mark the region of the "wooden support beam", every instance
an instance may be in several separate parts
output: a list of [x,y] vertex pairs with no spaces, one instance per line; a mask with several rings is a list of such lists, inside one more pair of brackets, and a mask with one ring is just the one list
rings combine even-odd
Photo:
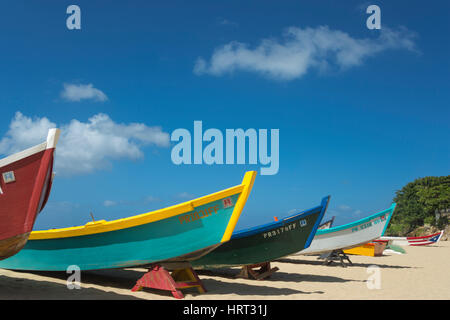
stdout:
[[152,265],[148,270],[136,283],[132,290],[134,292],[138,291],[145,287],[155,289],[170,291],[175,298],[180,299],[185,297],[179,289],[194,288],[196,287],[200,294],[206,292],[206,290],[196,273],[192,268],[190,264],[177,263],[173,264],[164,264],[163,265],[159,264]]
[[[250,279],[261,280],[265,279],[269,277],[275,272],[280,269],[277,267],[271,268],[270,263],[271,262],[263,262],[265,263],[261,263],[252,265],[247,265],[243,266],[240,272],[236,277],[239,278]],[[259,268],[259,270],[255,270],[255,268]]]

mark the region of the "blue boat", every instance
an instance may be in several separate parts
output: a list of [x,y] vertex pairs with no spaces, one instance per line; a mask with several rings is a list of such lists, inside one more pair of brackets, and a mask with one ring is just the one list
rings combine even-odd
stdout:
[[281,220],[236,232],[232,235],[231,240],[223,244],[218,248],[190,263],[194,268],[199,269],[216,268],[259,264],[281,258],[295,253],[309,246],[312,241],[322,219],[325,213],[329,202],[330,196],[323,198],[320,205],[305,211],[294,214]]

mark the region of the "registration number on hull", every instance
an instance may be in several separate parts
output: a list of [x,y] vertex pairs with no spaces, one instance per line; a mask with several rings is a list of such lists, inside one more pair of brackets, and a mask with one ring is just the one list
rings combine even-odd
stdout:
[[[297,223],[295,222],[288,224],[279,228],[266,232],[263,233],[263,238],[265,239],[275,237],[279,235],[285,233],[283,232],[288,232],[293,230],[297,227]],[[303,227],[307,225],[307,223],[305,219],[299,221],[300,228],[301,227]]]
[[380,217],[368,222],[352,228],[352,232],[357,232],[371,227],[374,225],[381,223],[381,222],[386,220],[387,215],[384,215]]

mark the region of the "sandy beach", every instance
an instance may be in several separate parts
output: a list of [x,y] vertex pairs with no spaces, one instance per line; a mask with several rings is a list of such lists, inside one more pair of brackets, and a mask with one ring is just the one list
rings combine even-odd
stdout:
[[[208,292],[200,295],[194,288],[183,290],[186,300],[269,300],[342,299],[348,300],[359,299],[367,300],[382,299],[450,299],[450,276],[448,272],[450,264],[450,241],[442,241],[437,244],[426,247],[405,247],[407,254],[386,254],[380,257],[350,256],[354,266],[343,267],[336,263],[327,266],[315,256],[289,256],[271,263],[280,269],[268,279],[259,281],[233,278],[239,273],[239,268],[222,269],[211,271],[199,271],[199,275]],[[81,272],[81,289],[68,289],[66,285],[69,274],[61,272],[22,272],[0,269],[0,299],[4,300],[51,299],[65,300],[80,299],[96,299],[109,300],[120,299],[175,300],[169,292],[146,289],[136,292],[130,290],[137,279],[141,277],[145,269],[106,270]],[[380,288],[368,289],[368,279],[379,271]],[[367,269],[371,266],[376,266],[380,269]]]

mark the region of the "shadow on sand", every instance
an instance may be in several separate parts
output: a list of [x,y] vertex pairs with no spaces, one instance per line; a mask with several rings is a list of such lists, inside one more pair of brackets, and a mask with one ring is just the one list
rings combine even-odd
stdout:
[[[127,299],[138,300],[140,299],[130,295],[125,295],[112,292],[107,289],[103,290],[94,288],[68,289],[67,285],[44,280],[32,279],[26,279],[12,276],[0,275],[0,300],[93,300],[97,299],[106,300],[123,300]],[[64,273],[64,276],[52,274],[38,273],[41,275],[46,277],[62,279],[67,279],[68,275]],[[19,272],[25,274],[30,272]],[[33,272],[32,274],[38,274]]]
[[283,295],[306,294],[322,294],[325,292],[321,291],[307,292],[295,289],[287,288],[277,288],[270,286],[260,285],[263,283],[267,283],[266,281],[248,280],[249,281],[254,281],[255,285],[247,283],[231,282],[227,282],[214,279],[202,279],[203,282],[207,290],[206,294],[237,294],[240,296],[268,296]]
[[[300,283],[301,282],[334,282],[338,283],[351,282],[360,282],[357,280],[351,280],[333,276],[315,275],[310,274],[292,273],[283,272],[282,269],[272,274],[271,276],[262,280],[248,280],[250,281],[254,281],[258,283],[261,283],[273,281],[294,282]],[[235,279],[239,273],[239,269],[228,269],[222,268],[224,269],[201,270],[197,270],[197,274],[201,275],[216,276],[231,279]]]
[[[348,265],[347,261],[345,265],[349,268],[354,267],[361,267],[366,268],[370,266],[375,265],[381,268],[403,269],[406,268],[417,268],[417,267],[382,264],[380,264],[381,260],[386,256],[374,257],[373,263],[359,263],[355,262],[353,258],[350,256],[351,261],[352,259],[352,265]],[[287,263],[296,264],[303,265],[301,264],[308,265],[326,266],[329,267],[338,267],[342,268],[341,264],[337,261],[333,261],[330,265],[325,265],[323,260],[302,260],[286,258],[278,259],[274,262]]]
[[[131,295],[131,290],[138,279],[144,275],[146,269],[110,269],[106,270],[82,271],[80,278],[82,290],[69,290],[65,284],[59,284],[49,281],[45,281],[31,280],[19,278],[14,278],[18,281],[27,281],[36,282],[35,286],[37,291],[45,290],[46,293],[42,299],[59,299],[63,300],[70,299],[99,299],[108,300],[113,299],[120,300],[129,299],[140,300],[140,298]],[[18,273],[38,275],[44,277],[57,279],[66,281],[70,275],[65,272],[61,271],[13,271]],[[173,297],[169,291],[157,290],[145,288],[143,291],[161,296],[161,298],[168,297]],[[129,290],[130,295],[116,293],[108,291],[108,287],[112,289],[120,289]],[[28,289],[24,289],[16,294],[18,299],[26,299]],[[92,288],[82,288],[87,285],[94,285],[104,287],[106,291]],[[4,296],[0,287],[0,299]],[[192,290],[193,294],[198,291]],[[28,284],[23,287],[29,287]],[[189,293],[190,289],[185,292]],[[29,299],[37,299],[32,297]]]
[[[32,280],[20,278],[5,277],[10,283],[4,286],[9,290],[3,292],[0,287],[0,299],[37,299],[57,299],[61,300],[76,299],[140,299],[131,295],[127,295],[119,294],[108,291],[108,287],[116,289],[121,289],[130,290],[134,286],[136,282],[147,271],[144,269],[113,269],[107,270],[85,271],[81,273],[81,290],[68,290],[65,284],[60,284],[49,281]],[[287,295],[298,294],[325,293],[321,291],[311,292],[305,292],[298,290],[286,288],[277,288],[262,285],[265,281],[260,281],[253,283],[249,280],[250,283],[228,282],[209,278],[204,278],[200,277],[207,291],[205,294],[199,294],[196,288],[182,289],[184,296],[188,295],[202,297],[209,294],[213,295],[220,294],[259,295],[267,296],[274,295]],[[53,278],[66,281],[69,275],[66,272],[14,271],[20,273],[37,275],[49,278]],[[162,298],[167,297],[173,298],[172,294],[168,291],[146,288],[142,288],[144,292],[158,295]],[[92,288],[83,288],[83,285],[93,285],[105,287],[105,291]],[[278,276],[280,281],[287,281],[282,279],[293,275],[284,273]],[[198,275],[217,275],[208,271],[203,271]],[[234,276],[228,272],[227,278],[234,279]],[[15,283],[13,291],[10,289],[11,283]],[[11,291],[15,292],[13,296],[9,295]],[[2,285],[6,282],[2,278]],[[295,281],[292,277],[289,281]]]

